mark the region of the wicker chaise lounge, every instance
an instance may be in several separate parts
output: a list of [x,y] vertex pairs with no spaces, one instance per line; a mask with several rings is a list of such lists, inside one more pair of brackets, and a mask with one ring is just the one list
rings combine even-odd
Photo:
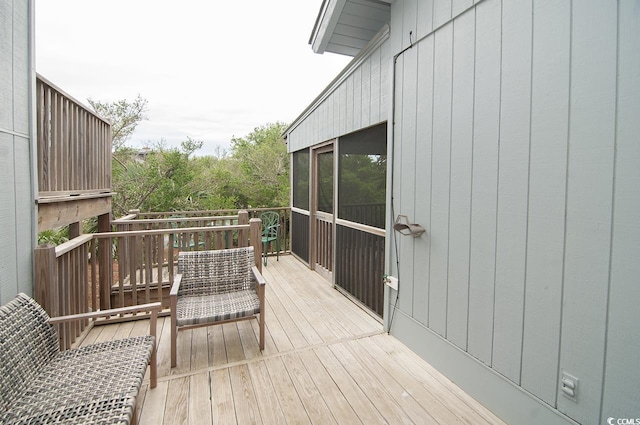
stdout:
[[264,336],[265,324],[264,320],[265,280],[256,265],[253,246],[248,247],[207,251],[180,252],[178,259],[178,273],[175,278],[170,294],[171,316],[171,367],[175,367],[177,362],[177,333],[179,329],[185,329],[259,317],[260,336],[259,341],[260,350],[264,350]]
[[57,332],[52,323],[61,323],[79,316],[69,316],[50,319],[45,311],[34,300],[23,294],[19,295],[0,309],[0,424],[126,424],[135,423],[135,412],[136,398],[143,380],[147,366],[151,363],[150,386],[155,387],[157,380],[155,346],[155,326],[160,303],[78,315],[86,318],[104,316],[112,312],[151,311],[151,335],[95,344],[60,352]]

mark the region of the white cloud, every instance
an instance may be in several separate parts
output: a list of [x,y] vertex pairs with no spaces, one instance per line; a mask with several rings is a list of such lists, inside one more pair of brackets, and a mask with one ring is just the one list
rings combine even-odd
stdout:
[[113,0],[106,2],[91,0],[37,0],[36,5],[36,70],[83,103],[88,98],[105,101],[134,98],[139,94],[149,101],[149,120],[141,124],[132,139],[132,145],[137,146],[164,138],[172,147],[188,137],[205,141],[205,146],[200,154],[212,153],[217,145],[227,146],[232,136],[245,136],[257,126],[276,121],[290,122],[309,104],[348,62],[350,58],[333,54],[317,55],[313,53],[308,41],[321,1],[297,0],[220,2],[200,0],[169,1],[165,0]]

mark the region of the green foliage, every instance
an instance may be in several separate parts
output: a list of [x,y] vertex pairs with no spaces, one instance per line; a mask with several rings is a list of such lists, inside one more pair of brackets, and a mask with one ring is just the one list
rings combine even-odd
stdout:
[[69,231],[68,227],[61,227],[63,228],[51,229],[43,231],[38,234],[38,244],[51,244],[57,246],[69,240]]
[[[126,146],[126,142],[141,121],[146,119],[147,100],[139,96],[131,102],[124,100],[111,103],[88,100],[98,114],[108,119],[112,124],[113,147],[112,160],[112,189],[116,194],[113,199],[113,213],[116,218],[126,215],[130,210],[157,211],[236,209],[251,207],[275,207],[289,204],[289,160],[282,134],[286,127],[284,123],[269,124],[256,128],[244,138],[232,138],[230,153],[221,148],[216,149],[215,156],[201,157],[192,156],[204,143],[188,138],[177,148],[167,148],[162,140],[143,152]],[[86,227],[95,229],[95,223],[86,223]]]
[[124,99],[112,103],[96,101],[88,98],[88,102],[97,114],[109,120],[111,124],[112,140],[112,148],[115,153],[124,147],[125,143],[133,133],[140,122],[147,119],[146,114],[148,101],[139,95],[131,102]]
[[385,204],[386,170],[386,156],[371,155],[345,154],[341,156],[340,179],[340,195],[343,200],[343,203],[352,205],[363,204]]
[[202,146],[202,142],[188,139],[178,148],[165,148],[162,142],[141,157],[137,151],[130,148],[122,148],[114,153],[113,170],[113,189],[116,194],[113,200],[113,210],[115,217],[120,217],[128,213],[132,209],[139,209],[143,211],[169,211],[189,208],[192,193],[189,186],[194,178],[194,170],[192,166],[190,156]]
[[243,190],[245,206],[260,207],[267,207],[289,205],[289,158],[282,135],[287,125],[280,122],[273,124],[268,124],[257,128],[244,138],[233,138],[231,146],[233,158],[237,161],[242,180]]

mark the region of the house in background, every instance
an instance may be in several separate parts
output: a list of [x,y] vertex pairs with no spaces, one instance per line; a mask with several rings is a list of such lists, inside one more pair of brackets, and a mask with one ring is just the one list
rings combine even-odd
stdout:
[[[640,57],[640,6],[636,0],[574,2],[527,0],[324,0],[310,42],[316,53],[333,52],[355,57],[284,133],[292,156],[292,252],[384,319],[385,328],[507,422],[522,424],[601,424],[612,418],[640,418],[640,327],[637,314],[640,304]],[[380,194],[363,183],[380,179],[375,163],[386,170],[385,220],[380,223]],[[428,231],[417,239],[392,231],[399,214]],[[399,279],[398,291],[382,285],[383,272]]]

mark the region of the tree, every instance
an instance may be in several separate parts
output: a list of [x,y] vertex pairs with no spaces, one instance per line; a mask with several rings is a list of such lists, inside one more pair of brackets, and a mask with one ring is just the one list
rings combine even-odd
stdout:
[[88,98],[88,102],[97,114],[110,121],[111,125],[112,139],[112,148],[114,153],[123,148],[126,142],[133,133],[140,122],[148,119],[146,115],[148,101],[139,95],[131,102],[124,99],[112,103],[96,101]]
[[239,182],[246,197],[246,204],[242,207],[270,207],[288,205],[289,201],[289,158],[282,135],[287,125],[281,122],[277,122],[256,128],[244,138],[232,138],[231,145],[232,157],[237,163],[241,178]]
[[182,142],[180,148],[166,148],[162,142],[156,144],[142,160],[137,158],[137,151],[130,148],[122,148],[113,155],[120,159],[113,162],[113,189],[116,194],[113,199],[113,211],[116,218],[125,215],[130,209],[139,209],[145,211],[168,211],[184,209],[190,209],[191,201],[193,196],[190,185],[194,178],[194,173],[190,156],[196,151],[202,147],[202,142],[189,139]]
[[113,198],[113,213],[116,218],[122,216],[132,209],[151,211],[200,210],[209,209],[237,209],[249,207],[271,207],[289,205],[289,160],[282,134],[287,125],[283,123],[268,124],[256,128],[245,137],[232,138],[230,153],[219,146],[212,157],[193,157],[193,153],[202,147],[203,142],[187,138],[179,148],[167,148],[162,139],[143,155],[136,149],[129,147],[125,144],[142,120],[146,120],[147,100],[138,95],[133,101],[121,100],[112,103],[88,100],[97,113],[110,121],[112,125],[113,148],[112,157],[112,189],[116,194]]

